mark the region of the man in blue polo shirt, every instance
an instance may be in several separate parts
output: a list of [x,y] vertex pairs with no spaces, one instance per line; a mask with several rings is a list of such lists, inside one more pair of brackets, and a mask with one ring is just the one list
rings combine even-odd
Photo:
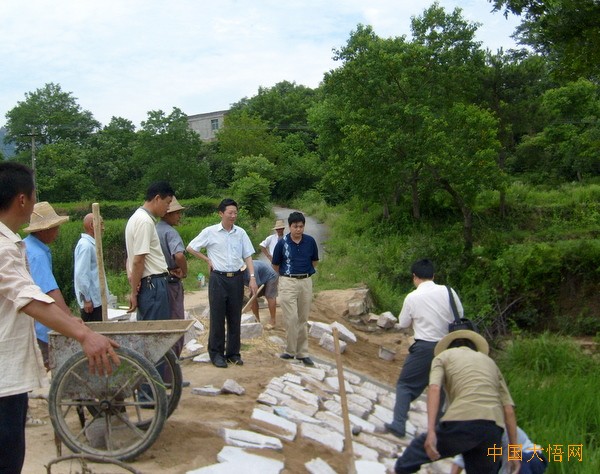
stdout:
[[279,240],[273,252],[272,263],[274,269],[280,275],[278,294],[280,304],[286,325],[287,337],[286,351],[280,357],[286,360],[295,358],[303,362],[307,366],[315,366],[313,362],[308,355],[308,319],[312,297],[312,283],[311,276],[316,272],[315,268],[319,259],[317,244],[314,238],[304,233],[305,223],[305,216],[301,213],[296,211],[289,214],[288,221],[290,232],[283,238]]

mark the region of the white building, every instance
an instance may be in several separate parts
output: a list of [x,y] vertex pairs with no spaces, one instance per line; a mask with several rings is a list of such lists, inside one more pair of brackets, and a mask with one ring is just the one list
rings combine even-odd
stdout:
[[224,118],[228,111],[227,109],[222,111],[218,111],[193,115],[187,117],[189,126],[192,130],[199,134],[203,141],[212,141],[216,139],[216,132],[224,126]]

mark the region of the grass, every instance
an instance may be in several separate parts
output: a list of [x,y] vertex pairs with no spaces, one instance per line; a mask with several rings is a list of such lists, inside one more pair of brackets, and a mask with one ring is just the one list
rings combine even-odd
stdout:
[[[511,342],[505,351],[498,355],[498,362],[505,377],[517,408],[517,419],[519,424],[528,434],[531,440],[542,447],[550,462],[547,473],[567,473],[594,474],[600,472],[600,399],[597,395],[600,390],[600,362],[597,357],[584,353],[577,344],[568,338],[546,333],[536,338],[519,338]],[[568,458],[569,447],[573,448],[583,444],[581,462],[575,457]],[[563,454],[561,462],[560,453],[562,448]]]

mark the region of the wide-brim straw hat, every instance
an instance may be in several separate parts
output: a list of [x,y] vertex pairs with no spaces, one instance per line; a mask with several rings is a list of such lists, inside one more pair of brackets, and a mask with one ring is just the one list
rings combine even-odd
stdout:
[[69,220],[69,216],[59,216],[50,204],[44,201],[45,202],[39,202],[34,205],[33,211],[30,220],[29,226],[24,229],[24,232],[31,233],[50,229],[61,225]]
[[474,331],[466,330],[458,330],[449,333],[440,340],[435,347],[434,351],[434,355],[437,356],[442,352],[447,349],[452,342],[458,339],[467,339],[474,343],[478,352],[488,355],[489,353],[489,346],[487,341],[480,335]]
[[186,208],[185,207],[181,205],[178,201],[174,195],[170,204],[167,210],[167,213],[169,213],[183,210]]
[[282,229],[286,228],[285,227],[285,224],[283,219],[277,219],[273,228],[273,230]]

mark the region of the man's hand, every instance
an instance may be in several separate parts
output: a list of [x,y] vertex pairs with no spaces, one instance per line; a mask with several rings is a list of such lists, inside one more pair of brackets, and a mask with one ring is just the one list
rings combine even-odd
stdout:
[[94,308],[93,305],[92,301],[84,301],[83,309],[85,313],[91,314],[92,313]]
[[429,458],[433,461],[440,459],[440,455],[437,449],[437,437],[434,431],[429,431],[426,438],[424,445],[425,450]]
[[250,279],[249,287],[251,294],[252,295],[256,295],[258,291],[258,288],[255,277]]
[[130,313],[136,310],[138,305],[137,302],[137,294],[133,294],[133,293],[129,295],[129,307],[126,312],[129,313]]
[[516,459],[513,459],[508,461],[508,471],[506,471],[510,474],[518,474],[520,470],[521,465],[520,461]]
[[120,346],[119,344],[103,335],[94,332],[90,329],[81,342],[82,349],[88,358],[89,366],[89,370],[91,374],[106,375],[110,375],[113,370],[112,364],[119,366],[120,360],[114,349]]

